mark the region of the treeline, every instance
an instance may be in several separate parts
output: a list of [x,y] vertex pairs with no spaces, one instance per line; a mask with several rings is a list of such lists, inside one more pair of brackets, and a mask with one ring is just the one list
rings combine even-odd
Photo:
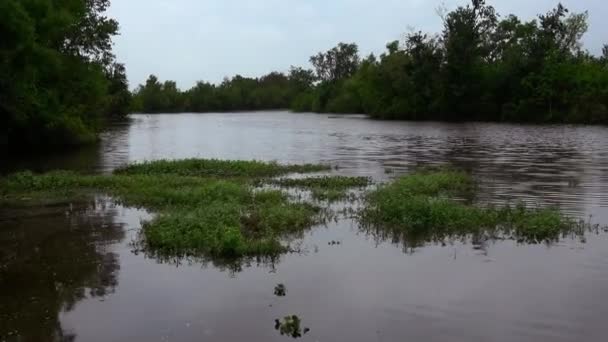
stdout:
[[246,78],[238,75],[230,79],[225,79],[219,86],[204,82],[199,82],[192,88],[184,92],[180,91],[172,80],[160,83],[156,76],[151,75],[144,85],[140,85],[134,92],[133,101],[133,110],[152,113],[195,112],[229,111],[273,109],[288,109],[296,96],[312,87],[315,78],[312,71],[293,67],[288,75],[278,72],[274,72],[259,78]]
[[523,21],[514,15],[502,17],[483,0],[472,0],[471,4],[442,15],[443,31],[436,34],[417,32],[407,34],[403,41],[389,42],[386,53],[360,58],[357,45],[340,43],[334,48],[311,57],[312,69],[292,68],[288,74],[273,73],[258,79],[235,77],[217,85],[200,82],[192,89],[181,93],[172,82],[159,83],[154,75],[134,92],[134,108],[146,112],[168,112],[187,111],[196,112],[289,108],[295,111],[346,113],[366,113],[376,118],[389,119],[463,121],[467,120],[537,122],[608,123],[608,47],[604,48],[602,57],[595,57],[583,49],[581,39],[588,28],[588,13],[571,13],[561,5],[533,20]]
[[430,35],[419,32],[408,34],[403,42],[393,42],[387,45],[387,52],[378,57],[370,56],[360,61],[355,47],[343,45],[312,58],[320,82],[307,95],[301,95],[293,109],[332,112],[363,112],[382,119],[436,120],[462,121],[467,120],[538,122],[608,123],[608,47],[604,48],[603,57],[594,57],[582,49],[581,38],[587,30],[587,13],[573,14],[561,5],[534,20],[524,22],[512,14],[500,20],[493,7],[486,5],[485,0],[473,0],[471,5],[459,8],[443,16],[444,27],[442,33]]
[[196,112],[280,109],[303,111],[345,113],[366,113],[381,119],[436,120],[462,121],[467,120],[530,122],[608,123],[608,46],[604,47],[602,56],[594,56],[583,49],[581,40],[588,27],[588,13],[571,13],[561,5],[533,20],[523,21],[513,15],[501,17],[483,0],[477,0],[442,15],[443,31],[437,34],[409,33],[403,40],[388,43],[386,53],[360,58],[357,45],[341,43],[310,58],[312,69],[293,67],[286,73],[273,72],[260,78],[232,77],[217,85],[203,82],[186,91],[179,90],[174,81],[161,82],[153,75],[133,92],[129,92],[124,65],[118,64],[112,52],[112,37],[118,33],[118,22],[105,16],[110,0],[1,0],[0,7],[0,153],[47,149],[93,141],[104,122],[125,116],[128,111],[159,112]]
[[1,0],[0,5],[0,154],[30,150],[39,150],[79,144],[95,140],[97,132],[105,121],[125,116],[129,109],[131,98],[124,66],[116,62],[111,50],[112,38],[118,31],[118,23],[104,15],[110,0]]

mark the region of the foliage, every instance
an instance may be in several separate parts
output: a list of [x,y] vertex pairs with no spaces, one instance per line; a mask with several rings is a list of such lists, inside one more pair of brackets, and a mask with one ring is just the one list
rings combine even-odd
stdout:
[[[337,112],[348,113],[358,111],[383,119],[434,120],[464,121],[469,120],[540,122],[608,123],[608,71],[604,57],[595,57],[582,50],[581,38],[587,29],[587,13],[571,13],[560,4],[553,10],[535,20],[523,22],[513,14],[502,19],[484,0],[473,0],[471,5],[459,7],[443,16],[444,28],[442,34],[430,35],[418,32],[408,34],[403,43],[393,41],[387,45],[387,52],[378,58],[372,55],[365,59],[352,76],[337,82],[326,77],[313,89],[313,95],[296,102],[293,109],[299,111]],[[315,66],[324,59],[315,58]],[[322,67],[321,74],[327,74]]]
[[580,225],[562,214],[558,210],[547,208],[530,209],[522,204],[516,206],[488,207],[473,206],[454,200],[454,196],[463,195],[470,189],[473,183],[468,176],[462,173],[450,171],[416,173],[403,177],[392,183],[380,187],[368,195],[366,206],[361,213],[363,225],[366,229],[376,235],[391,235],[415,245],[427,241],[441,241],[452,236],[500,236],[528,242],[555,241],[564,233],[580,233]]
[[327,176],[322,177],[290,178],[272,179],[268,183],[282,187],[286,187],[310,190],[313,198],[317,200],[325,200],[332,202],[344,199],[347,195],[350,188],[362,188],[371,184],[371,179],[366,177]]
[[212,159],[183,159],[181,160],[159,160],[148,162],[133,164],[117,169],[114,173],[131,175],[136,174],[172,174],[184,176],[206,176],[229,177],[266,177],[289,173],[303,173],[327,170],[330,166],[319,164],[308,164],[286,165],[279,164],[275,162],[249,161],[236,161]]
[[146,247],[155,253],[176,255],[193,254],[216,258],[237,258],[247,256],[259,256],[274,255],[288,250],[288,246],[283,243],[285,239],[304,230],[321,220],[318,208],[308,203],[292,201],[283,191],[254,189],[255,179],[293,172],[312,172],[325,168],[319,165],[280,165],[276,163],[237,161],[199,160],[185,160],[152,162],[133,165],[116,171],[114,175],[83,175],[72,172],[58,171],[39,175],[28,172],[19,173],[0,179],[0,193],[3,203],[12,205],[30,202],[38,203],[53,200],[67,200],[93,192],[104,192],[131,206],[143,207],[158,213],[154,219],[144,224],[144,240]]
[[0,35],[2,39],[0,46],[0,153],[9,152],[9,145],[22,149],[43,149],[94,141],[96,131],[106,117],[124,115],[130,99],[123,67],[115,62],[111,49],[111,38],[118,33],[118,22],[105,16],[105,12],[109,5],[109,0],[71,0],[65,1],[37,0],[5,0],[0,3]]
[[277,284],[274,289],[274,295],[279,297],[283,297],[286,296],[287,290],[284,284]]
[[320,187],[326,188],[345,189],[356,187],[363,187],[367,186],[371,183],[371,179],[367,177],[358,177],[336,176],[323,176],[321,177],[293,178],[286,178],[271,180],[270,182],[273,184],[286,187],[313,188]]
[[295,339],[300,338],[304,335],[310,331],[310,329],[306,327],[302,328],[301,325],[301,319],[296,315],[289,315],[280,320],[275,318],[275,330],[279,331],[279,334],[289,336]]
[[287,75],[277,72],[273,72],[259,78],[248,78],[238,75],[230,79],[226,78],[221,84],[215,85],[201,81],[187,91],[178,90],[175,83],[169,80],[161,84],[156,76],[151,75],[144,85],[140,85],[134,92],[133,110],[149,113],[198,112],[218,112],[247,110],[286,109],[290,107],[297,96],[311,88],[315,79],[312,71],[293,67]]
[[177,90],[173,82],[161,83],[153,76],[135,92],[134,106],[145,112],[173,112],[184,111],[199,112],[290,108],[297,112],[365,113],[380,119],[431,120],[465,121],[470,120],[494,121],[580,123],[607,124],[608,117],[608,48],[604,49],[602,57],[596,57],[583,50],[581,40],[588,27],[588,13],[570,13],[561,3],[554,9],[526,23],[513,14],[502,18],[485,0],[472,0],[470,4],[443,14],[443,31],[435,35],[411,31],[404,40],[387,43],[387,52],[377,56],[371,55],[361,60],[356,44],[340,43],[335,47],[310,57],[313,70],[293,67],[287,75],[275,72],[260,78],[245,78],[237,76],[218,85],[200,82],[190,90],[183,92]]
[[[253,256],[273,256],[289,250],[289,239],[300,236],[304,230],[328,218],[319,208],[284,191],[255,187],[260,184],[274,184],[291,189],[306,189],[311,191],[314,199],[331,201],[341,199],[349,188],[367,186],[370,179],[355,177],[332,177],[263,179],[283,173],[313,171],[318,169],[308,166],[282,166],[272,163],[207,160],[178,161],[141,164],[124,168],[111,175],[83,175],[72,172],[59,171],[42,174],[23,172],[0,178],[0,203],[5,206],[14,206],[69,201],[95,193],[106,193],[126,205],[144,208],[156,212],[155,218],[145,223],[143,229],[143,244],[150,253],[169,256],[194,255],[222,260]],[[564,234],[584,234],[585,226],[551,208],[528,208],[523,205],[477,206],[466,203],[476,186],[466,173],[444,169],[420,171],[376,188],[366,193],[364,207],[359,211],[363,229],[376,236],[405,241],[414,245],[430,241],[441,241],[454,237],[512,238],[524,242],[554,241]]]
[[124,117],[129,110],[151,113],[168,112],[200,112],[278,109],[340,113],[365,113],[380,119],[433,120],[465,121],[469,120],[608,124],[608,48],[604,48],[602,56],[594,56],[582,48],[582,38],[588,28],[588,13],[572,13],[561,4],[532,20],[523,21],[515,15],[501,16],[484,0],[474,0],[443,15],[443,30],[435,35],[412,31],[401,41],[389,42],[386,53],[360,58],[357,44],[343,43],[309,58],[312,69],[293,67],[286,73],[273,72],[258,78],[235,76],[217,84],[202,82],[183,92],[174,81],[161,81],[153,74],[133,92],[129,92],[125,69],[112,54],[112,37],[118,33],[118,23],[105,15],[111,0],[3,0],[0,6],[0,153],[28,149],[44,149],[95,141],[97,132],[106,121]]
[[321,52],[310,58],[310,62],[314,66],[317,78],[323,82],[335,82],[350,77],[356,72],[359,63],[358,46],[354,44],[339,43],[337,46],[329,50],[325,53]]

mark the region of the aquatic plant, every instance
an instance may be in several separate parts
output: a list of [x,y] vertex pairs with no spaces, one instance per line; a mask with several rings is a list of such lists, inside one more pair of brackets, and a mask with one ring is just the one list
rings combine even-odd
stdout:
[[275,319],[275,330],[279,331],[281,335],[286,335],[295,338],[299,338],[310,331],[310,329],[306,327],[302,328],[301,325],[301,319],[296,315],[290,315],[284,317],[282,321],[278,319]]
[[[298,172],[318,170],[322,166],[304,165],[280,165],[275,163],[204,160],[189,159],[185,161],[164,161],[127,167],[111,175],[83,175],[72,172],[62,171],[39,174],[24,172],[11,175],[0,180],[1,201],[6,204],[39,203],[51,200],[72,200],[80,196],[100,192],[106,193],[127,205],[146,208],[157,212],[153,219],[144,223],[142,237],[146,246],[161,254],[178,255],[193,255],[200,254],[214,257],[235,258],[246,256],[275,255],[290,250],[285,240],[322,220],[319,209],[308,203],[293,201],[284,191],[274,190],[254,191],[254,178],[279,172]],[[219,180],[218,175],[226,175]]]
[[128,175],[139,174],[155,175],[164,174],[169,174],[185,176],[205,176],[228,177],[265,177],[276,176],[289,173],[305,173],[322,171],[330,169],[330,166],[320,164],[284,165],[273,162],[230,160],[206,159],[183,159],[181,160],[165,160],[147,161],[125,166],[116,170],[115,174],[124,174]]
[[363,187],[367,186],[371,183],[371,179],[368,177],[357,177],[335,176],[323,176],[321,177],[291,178],[284,178],[272,180],[270,182],[276,185],[290,187],[311,188],[324,187],[322,188],[345,189],[356,187]]
[[283,284],[277,284],[274,289],[274,294],[277,296],[282,297],[286,296],[287,291],[285,285]]
[[442,170],[416,173],[402,177],[391,183],[379,187],[367,195],[365,206],[360,213],[361,222],[364,229],[376,235],[390,235],[394,238],[398,236],[416,244],[422,241],[440,241],[448,237],[471,235],[480,235],[499,236],[529,242],[554,241],[564,234],[571,232],[581,232],[576,221],[562,214],[556,208],[529,208],[522,204],[496,207],[490,206],[474,206],[455,199],[457,197],[465,197],[474,186],[472,179],[467,175],[461,172]]
[[317,200],[324,200],[331,202],[342,200],[348,196],[348,190],[354,188],[363,188],[371,184],[371,179],[367,177],[326,176],[321,177],[289,178],[272,179],[267,182],[271,184],[282,187],[288,187],[300,189],[310,190],[312,197]]
[[[69,201],[100,192],[110,195],[117,201],[129,205],[148,209],[156,213],[153,219],[143,224],[142,242],[149,250],[162,255],[202,255],[214,258],[230,258],[274,256],[290,250],[289,240],[300,236],[309,227],[336,217],[332,212],[294,198],[283,190],[257,189],[260,175],[272,175],[284,167],[274,163],[189,160],[171,162],[163,161],[153,166],[128,167],[111,175],[85,175],[64,171],[36,174],[29,172],[18,173],[0,179],[0,204],[17,205]],[[380,186],[366,194],[363,208],[357,213],[364,230],[375,236],[409,241],[415,245],[428,241],[442,241],[449,237],[466,236],[480,236],[509,238],[525,242],[555,241],[564,234],[584,235],[584,226],[553,208],[530,208],[523,205],[486,206],[469,204],[465,200],[474,192],[475,184],[469,175],[458,171],[441,169],[420,171]],[[352,187],[364,187],[370,183],[370,179],[358,177],[326,177],[263,179],[262,183],[269,183],[292,188],[310,189],[314,197],[315,191],[340,193]],[[316,170],[320,167],[291,165],[285,168],[291,170]],[[230,174],[234,176],[218,178],[220,174]]]

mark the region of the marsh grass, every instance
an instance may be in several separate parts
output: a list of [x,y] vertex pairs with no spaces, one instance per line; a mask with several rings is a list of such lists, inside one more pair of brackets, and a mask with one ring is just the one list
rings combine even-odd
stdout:
[[343,200],[347,198],[349,194],[349,190],[355,188],[361,189],[371,185],[371,179],[367,177],[326,176],[321,177],[289,178],[272,179],[267,182],[280,187],[285,187],[309,190],[313,199],[323,201],[333,202]]
[[[126,205],[146,208],[157,213],[156,217],[143,225],[143,237],[145,245],[164,255],[194,255],[199,254],[227,258],[236,258],[245,256],[274,255],[287,251],[290,247],[282,242],[287,238],[298,234],[320,221],[319,208],[307,203],[294,201],[284,192],[276,190],[266,190],[254,191],[254,178],[289,171],[300,172],[318,170],[323,166],[301,165],[282,166],[274,163],[188,160],[182,161],[141,164],[119,170],[113,175],[84,175],[63,171],[52,172],[38,175],[30,172],[23,172],[3,178],[0,182],[0,192],[3,204],[42,203],[52,198],[70,200],[85,194],[104,192]],[[234,177],[217,178],[229,174]]]
[[324,171],[331,169],[329,165],[315,164],[289,165],[284,165],[273,162],[251,161],[220,160],[216,159],[184,159],[182,160],[166,160],[148,161],[130,165],[120,168],[115,171],[116,174],[131,175],[136,174],[140,175],[145,174],[152,175],[167,174],[184,176],[247,177],[253,178],[258,177],[268,177],[277,176],[290,173],[306,173]]
[[279,331],[279,334],[289,336],[293,338],[299,338],[308,333],[310,329],[306,327],[302,328],[301,325],[301,319],[296,315],[285,316],[282,320],[275,319],[275,330]]
[[[154,218],[143,224],[141,244],[154,254],[166,256],[200,256],[225,260],[233,260],[245,257],[274,257],[291,250],[290,241],[303,235],[304,231],[316,224],[337,220],[337,214],[293,196],[286,188],[310,191],[313,199],[330,201],[341,199],[353,188],[366,188],[371,182],[368,178],[331,176],[299,178],[268,178],[284,172],[315,172],[325,167],[320,165],[282,166],[274,163],[188,160],[171,162],[165,161],[140,164],[124,168],[111,175],[85,175],[63,171],[38,174],[23,172],[0,178],[0,205],[44,204],[54,201],[71,201],[98,193],[106,193],[122,204],[147,209],[155,213]],[[585,225],[575,221],[552,208],[529,208],[523,205],[507,205],[499,207],[471,205],[462,199],[469,197],[476,185],[466,173],[441,169],[421,171],[379,186],[366,194],[363,206],[357,213],[363,228],[374,235],[419,242],[440,241],[450,237],[463,236],[505,237],[524,242],[554,241],[567,234],[583,235]],[[274,184],[280,188],[258,188],[257,184]],[[345,209],[355,210],[346,205]]]
[[474,188],[474,183],[468,175],[457,171],[442,170],[416,173],[400,178],[393,182],[379,187],[368,194],[365,205],[360,214],[362,225],[365,229],[377,235],[389,235],[393,238],[408,240],[414,245],[424,241],[440,241],[448,237],[472,235],[500,236],[533,243],[554,241],[569,233],[580,233],[579,224],[575,221],[552,208],[529,208],[522,204],[497,207],[488,206],[484,207],[469,205],[453,198],[464,197]]

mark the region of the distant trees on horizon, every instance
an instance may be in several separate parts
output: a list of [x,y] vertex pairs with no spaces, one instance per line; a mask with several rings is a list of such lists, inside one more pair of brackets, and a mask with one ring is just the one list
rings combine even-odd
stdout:
[[340,113],[363,113],[382,119],[464,121],[469,120],[530,122],[608,123],[608,46],[604,47],[602,56],[594,56],[583,49],[581,39],[588,28],[588,13],[571,13],[562,4],[530,21],[523,21],[513,14],[502,18],[485,0],[472,0],[469,5],[460,7],[442,16],[443,31],[436,34],[417,32],[407,34],[403,41],[390,42],[385,53],[360,58],[357,45],[343,43],[309,58],[313,69],[294,67],[287,73],[273,72],[260,78],[232,77],[217,85],[200,82],[187,91],[180,91],[172,81],[160,83],[154,75],[134,92],[133,109],[145,112],[199,112],[271,109]]

